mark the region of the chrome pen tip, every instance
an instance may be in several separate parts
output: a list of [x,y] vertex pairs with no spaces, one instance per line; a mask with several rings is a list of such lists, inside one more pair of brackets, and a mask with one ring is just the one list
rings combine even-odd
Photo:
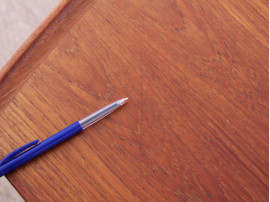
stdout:
[[126,103],[128,99],[129,98],[124,98],[120,100],[119,101],[121,105],[122,105]]

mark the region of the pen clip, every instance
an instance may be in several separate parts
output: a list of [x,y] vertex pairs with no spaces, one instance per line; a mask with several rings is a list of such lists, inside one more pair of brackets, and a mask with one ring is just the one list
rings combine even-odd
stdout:
[[18,156],[21,153],[27,149],[33,146],[34,145],[35,145],[40,141],[38,140],[39,139],[35,140],[24,145],[13,151],[5,157],[4,157],[0,163],[0,166],[2,166]]

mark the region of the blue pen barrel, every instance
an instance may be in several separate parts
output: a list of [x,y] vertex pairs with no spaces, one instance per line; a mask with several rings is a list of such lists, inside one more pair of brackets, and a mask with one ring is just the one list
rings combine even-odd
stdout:
[[62,130],[33,147],[19,155],[5,164],[0,167],[0,177],[8,173],[31,160],[43,153],[62,142],[70,137],[83,130],[82,126],[79,122],[75,122],[75,123]]

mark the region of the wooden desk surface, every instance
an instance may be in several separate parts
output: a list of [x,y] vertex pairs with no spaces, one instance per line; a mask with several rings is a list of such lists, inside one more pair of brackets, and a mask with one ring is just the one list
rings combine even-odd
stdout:
[[68,125],[101,107],[123,97],[129,97],[129,103],[100,122],[6,176],[25,200],[63,200],[68,201],[84,199],[92,200],[161,201],[267,201],[269,184],[268,145],[269,78],[268,43],[268,1],[241,1],[230,0],[224,1],[210,0],[206,2],[191,0],[154,1],[150,0],[102,0],[96,1],[64,0],[36,31],[1,71],[0,98],[0,157],[2,158],[13,150],[35,139],[43,140]]

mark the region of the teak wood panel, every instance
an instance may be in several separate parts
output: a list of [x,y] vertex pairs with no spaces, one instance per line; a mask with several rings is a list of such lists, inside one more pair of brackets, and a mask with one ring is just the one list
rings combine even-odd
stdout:
[[86,115],[122,97],[130,97],[127,104],[103,120],[6,176],[26,200],[84,200],[171,201],[179,200],[188,201],[268,201],[268,169],[268,121],[269,97],[268,80],[268,1],[218,1],[210,0],[206,2],[193,0],[157,1],[144,0],[116,1],[74,1],[65,1],[59,10],[40,33],[18,57],[7,65],[0,88],[1,103],[0,126],[0,157],[2,158],[13,150],[35,139],[43,140]]

